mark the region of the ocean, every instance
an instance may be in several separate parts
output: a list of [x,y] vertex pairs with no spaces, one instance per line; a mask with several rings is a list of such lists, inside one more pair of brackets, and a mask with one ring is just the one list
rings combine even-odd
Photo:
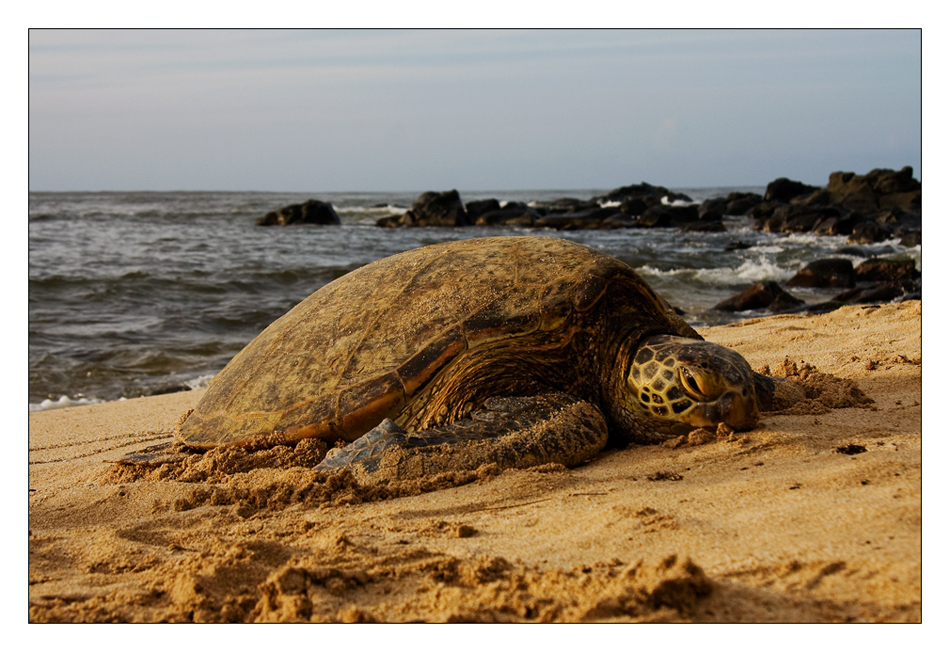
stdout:
[[[714,304],[759,281],[785,281],[807,262],[831,256],[850,258],[855,264],[874,255],[913,258],[920,269],[920,247],[906,248],[895,241],[849,247],[845,254],[846,236],[785,235],[755,231],[749,217],[726,218],[726,233],[690,233],[667,229],[636,229],[565,231],[500,227],[382,229],[374,225],[378,218],[406,211],[420,193],[132,192],[30,192],[29,197],[29,411],[122,399],[201,387],[267,325],[324,284],[376,259],[428,244],[491,235],[543,234],[566,238],[603,250],[629,263],[695,327],[746,319],[756,313],[725,313],[713,310]],[[343,226],[256,227],[255,221],[267,212],[311,198],[333,203]],[[604,194],[610,189],[570,189],[542,191],[460,192],[463,202],[493,197],[501,201],[548,201],[562,197],[585,199]],[[698,202],[735,191],[764,193],[765,187],[675,188]],[[839,290],[796,290],[792,293],[811,304],[827,300]],[[745,249],[725,250],[734,240],[753,245]]]

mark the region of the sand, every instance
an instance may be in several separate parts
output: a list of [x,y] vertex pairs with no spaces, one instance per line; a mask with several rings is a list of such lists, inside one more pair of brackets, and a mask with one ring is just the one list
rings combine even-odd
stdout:
[[323,451],[303,448],[229,458],[220,456],[135,476],[110,462],[136,448],[168,440],[178,418],[202,396],[197,391],[34,413],[29,420],[29,618],[30,622],[631,622],[917,622],[921,620],[921,304],[914,302],[845,308],[823,316],[776,316],[702,330],[703,337],[741,351],[753,366],[813,380],[808,400],[784,413],[765,413],[758,428],[745,433],[701,433],[663,445],[613,448],[573,470],[555,465],[517,471],[486,468],[429,482],[365,488],[349,472],[329,477],[298,465]]

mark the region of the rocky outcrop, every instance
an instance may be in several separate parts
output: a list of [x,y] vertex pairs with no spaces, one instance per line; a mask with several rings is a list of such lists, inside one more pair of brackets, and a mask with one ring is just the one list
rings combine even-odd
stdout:
[[808,203],[836,204],[852,210],[868,214],[883,210],[894,208],[904,211],[921,211],[921,183],[913,177],[913,169],[909,166],[897,171],[886,169],[875,169],[863,176],[850,172],[835,172],[830,175],[828,185],[808,198]]
[[386,227],[403,226],[441,226],[446,227],[465,226],[471,224],[468,215],[457,190],[452,190],[444,192],[426,192],[420,195],[409,211],[401,215],[388,216],[377,221],[377,225]]
[[848,235],[851,243],[868,244],[899,237],[906,246],[914,246],[920,242],[921,224],[921,183],[913,177],[912,167],[905,167],[900,170],[876,169],[864,175],[859,175],[852,172],[832,172],[825,188],[817,188],[784,178],[771,182],[763,199],[745,213],[756,219],[756,228],[773,232],[797,233],[812,232],[821,235]]
[[528,205],[517,201],[503,204],[494,198],[474,200],[463,206],[457,191],[423,193],[405,214],[382,218],[376,223],[381,226],[512,226],[563,229],[674,228],[696,232],[720,232],[724,230],[723,217],[747,216],[753,218],[757,229],[775,233],[812,233],[820,235],[846,235],[853,244],[869,244],[899,237],[903,246],[915,246],[921,243],[921,183],[913,177],[912,167],[899,170],[876,169],[864,175],[847,172],[832,172],[827,187],[821,188],[783,177],[769,183],[764,195],[740,192],[706,200],[697,206],[687,195],[644,182],[615,189],[603,195],[586,200],[568,197]]
[[617,188],[602,196],[595,197],[593,200],[601,204],[608,202],[620,202],[622,212],[631,212],[623,207],[625,203],[631,206],[637,206],[636,201],[642,202],[645,207],[655,206],[665,203],[671,203],[678,200],[688,202],[693,201],[690,197],[682,193],[673,192],[662,186],[654,186],[648,183],[642,182],[638,184]]
[[304,203],[290,205],[268,213],[263,217],[257,220],[256,224],[260,226],[286,226],[295,224],[339,225],[341,222],[336,212],[330,203],[317,200],[308,200]]
[[514,202],[509,202],[505,207],[490,211],[479,215],[475,222],[476,226],[511,226],[530,227],[535,226],[535,221],[542,216],[534,209],[522,203]]
[[645,228],[652,227],[681,227],[690,223],[700,221],[697,205],[683,205],[679,206],[669,205],[655,205],[648,208],[639,218],[636,223],[637,227]]
[[774,201],[786,203],[790,202],[796,198],[820,190],[816,187],[807,185],[801,182],[782,177],[775,180],[768,184],[764,198],[765,201]]
[[474,200],[465,204],[465,210],[469,221],[478,224],[478,220],[482,215],[500,210],[501,206],[498,200],[493,198],[479,200]]

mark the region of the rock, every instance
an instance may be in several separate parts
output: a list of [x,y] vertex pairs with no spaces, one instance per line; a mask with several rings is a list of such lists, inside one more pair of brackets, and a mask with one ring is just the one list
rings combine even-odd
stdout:
[[714,309],[728,312],[734,312],[750,310],[756,310],[766,308],[774,312],[779,312],[795,308],[804,304],[804,302],[785,291],[774,281],[763,282],[751,286],[739,294],[720,302],[714,306]]
[[820,207],[801,204],[783,204],[776,207],[768,217],[764,217],[757,220],[756,228],[770,232],[803,233],[811,231],[830,218],[840,218],[842,213],[841,209],[831,206]]
[[854,270],[856,282],[892,282],[903,283],[921,278],[921,273],[916,268],[914,261],[910,260],[896,260],[872,258],[859,264]]
[[656,205],[648,208],[637,221],[637,227],[679,227],[699,220],[698,208],[694,205],[680,206],[666,205]]
[[855,288],[839,294],[832,298],[832,301],[849,304],[882,303],[890,302],[903,296],[905,292],[902,286],[898,283],[882,283],[869,287]]
[[477,224],[479,216],[493,211],[497,211],[501,209],[500,203],[497,199],[491,198],[490,199],[476,200],[469,202],[465,205],[465,209],[469,221]]
[[906,211],[917,212],[921,212],[921,189],[905,193],[898,193],[881,196],[878,200],[880,208],[898,208]]
[[625,199],[621,202],[619,207],[622,212],[632,216],[638,217],[644,213],[649,207],[648,203],[641,197],[633,197]]
[[636,226],[636,220],[630,215],[623,212],[619,212],[602,220],[600,227],[602,229],[611,229],[630,228]]
[[507,206],[504,208],[487,212],[480,215],[474,223],[479,226],[516,226],[529,227],[534,226],[535,221],[541,217],[536,211],[527,207],[523,208],[516,205],[510,208]]
[[788,179],[783,177],[775,180],[768,184],[764,198],[765,201],[777,201],[787,203],[796,198],[813,193],[819,189],[819,188]]
[[600,208],[600,204],[593,200],[582,200],[568,197],[564,197],[549,201],[533,202],[533,208],[541,215],[573,213],[585,210],[591,210]]
[[922,232],[919,230],[913,230],[905,232],[901,237],[900,244],[905,247],[915,247],[921,245]]
[[[470,224],[468,217],[457,190],[442,192],[426,192],[420,195],[409,211],[398,218],[398,226],[465,226]],[[389,218],[384,218],[376,223],[379,224]]]
[[855,272],[850,260],[833,258],[814,261],[808,264],[792,277],[785,285],[792,287],[812,287],[823,288],[832,287],[851,288],[855,286]]
[[867,244],[884,241],[893,235],[890,229],[876,222],[869,220],[864,220],[855,225],[849,238],[847,243],[860,244]]
[[642,182],[638,184],[617,188],[602,196],[593,199],[601,204],[608,201],[617,201],[623,203],[634,198],[641,199],[647,207],[662,204],[665,197],[668,202],[679,200],[689,202],[693,200],[685,194],[673,192],[662,186],[654,186],[648,183]]
[[755,193],[748,193],[732,192],[727,197],[727,203],[725,207],[724,215],[735,216],[744,215],[750,211],[754,206],[763,201],[763,197]]
[[713,198],[703,201],[698,208],[698,213],[701,219],[720,219],[726,214],[727,198]]
[[708,199],[702,202],[699,207],[699,213],[702,219],[707,219],[706,214],[718,214],[719,217],[728,216],[740,216],[746,214],[763,201],[762,196],[754,193],[748,193],[732,192],[726,197],[721,197]]
[[285,226],[293,224],[306,224],[337,225],[341,223],[339,217],[330,203],[312,199],[300,204],[289,205],[275,211],[269,212],[255,223],[260,226],[271,226],[276,225]]
[[785,204],[775,201],[762,201],[754,205],[746,214],[747,215],[757,220],[770,217],[778,207],[785,205]]
[[881,208],[893,208],[920,212],[921,183],[913,178],[913,169],[908,165],[899,171],[884,169],[875,169],[864,175],[858,175],[852,172],[833,172],[822,196],[813,198],[817,202],[838,204],[859,212],[872,213]]
[[558,214],[552,214],[540,217],[535,222],[535,226],[539,227],[554,228],[561,230],[596,229],[602,228],[603,221],[620,213],[616,208],[608,207],[574,213]]
[[819,235],[850,235],[857,224],[867,219],[862,214],[855,212],[850,212],[843,215],[825,217],[818,222],[812,230]]

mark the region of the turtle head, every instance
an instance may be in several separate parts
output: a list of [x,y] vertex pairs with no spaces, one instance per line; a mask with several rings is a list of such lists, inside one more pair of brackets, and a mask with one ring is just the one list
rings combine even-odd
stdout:
[[733,350],[705,341],[665,335],[654,335],[643,339],[636,350],[626,376],[626,408],[660,430],[680,434],[696,427],[713,426],[723,423],[735,429],[750,429],[757,423],[758,415],[753,371],[747,361]]

